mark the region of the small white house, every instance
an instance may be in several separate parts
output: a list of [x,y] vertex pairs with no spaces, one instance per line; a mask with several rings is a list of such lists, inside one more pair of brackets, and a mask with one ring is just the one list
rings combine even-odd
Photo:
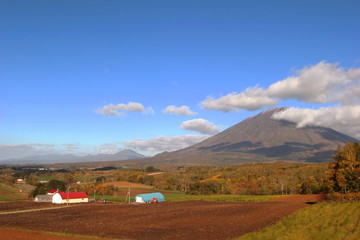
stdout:
[[85,192],[58,192],[54,194],[52,198],[52,203],[58,204],[75,203],[84,203],[89,201],[88,196]]
[[16,183],[21,184],[25,184],[26,183],[25,179],[19,178],[16,180]]

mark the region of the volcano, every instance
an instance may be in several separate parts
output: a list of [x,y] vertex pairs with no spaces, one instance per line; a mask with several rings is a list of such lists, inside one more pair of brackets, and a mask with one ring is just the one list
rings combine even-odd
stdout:
[[283,120],[276,120],[271,117],[275,112],[287,110],[285,108],[278,108],[265,111],[257,115],[249,118],[201,142],[186,148],[172,152],[167,152],[161,153],[149,159],[144,159],[148,164],[152,163],[178,165],[231,165],[250,162],[265,162],[282,161],[319,163],[332,161],[332,156],[337,148],[348,142],[358,142],[358,140],[329,128],[319,127],[308,127],[298,128],[295,123]]

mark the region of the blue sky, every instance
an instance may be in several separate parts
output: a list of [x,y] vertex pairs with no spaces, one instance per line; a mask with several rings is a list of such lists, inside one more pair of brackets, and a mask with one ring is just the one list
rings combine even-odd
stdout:
[[299,126],[316,125],[331,127],[359,139],[360,101],[360,1],[258,1],[170,0],[44,1],[1,0],[0,8],[0,159],[51,153],[93,154],[100,153],[111,153],[128,148],[150,155],[167,150],[172,151],[192,144],[208,137],[266,109],[282,106],[293,107],[277,118],[297,122]]

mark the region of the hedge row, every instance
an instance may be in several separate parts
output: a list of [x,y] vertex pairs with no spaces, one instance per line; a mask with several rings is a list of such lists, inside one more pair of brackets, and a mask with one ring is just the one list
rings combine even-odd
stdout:
[[348,193],[344,194],[340,193],[330,193],[326,195],[326,199],[327,201],[338,202],[360,202],[360,192],[351,192],[353,193]]

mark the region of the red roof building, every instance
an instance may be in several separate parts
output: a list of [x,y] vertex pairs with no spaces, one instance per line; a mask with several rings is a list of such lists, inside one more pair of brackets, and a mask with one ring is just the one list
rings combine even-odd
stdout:
[[61,194],[62,199],[75,199],[84,198],[88,198],[88,195],[84,192],[59,192],[60,196]]
[[53,189],[47,192],[49,193],[46,194],[50,195],[53,195],[58,192],[61,193],[62,191],[57,190]]
[[84,192],[58,192],[53,195],[52,203],[60,204],[67,203],[81,203],[88,202],[88,195]]

